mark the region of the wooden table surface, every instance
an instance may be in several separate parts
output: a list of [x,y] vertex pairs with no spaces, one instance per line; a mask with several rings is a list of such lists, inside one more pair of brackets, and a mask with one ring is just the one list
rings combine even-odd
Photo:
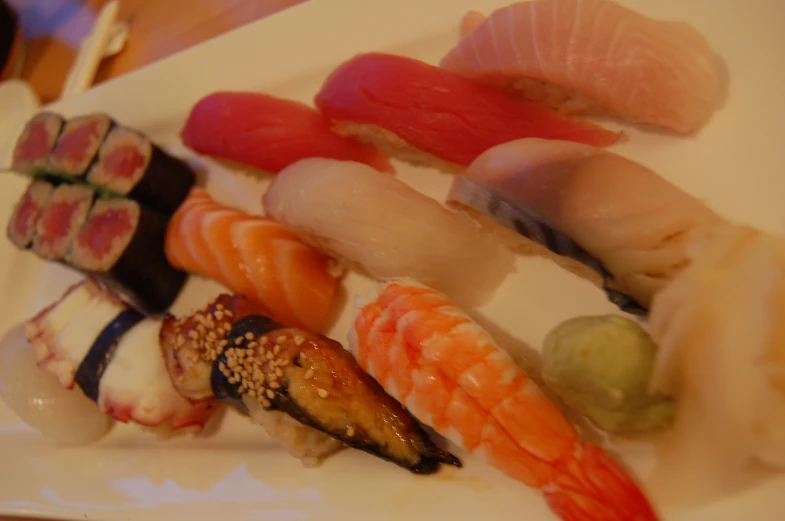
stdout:
[[[102,62],[97,73],[95,84],[134,70],[225,32],[267,16],[306,0],[120,0],[119,19],[128,23],[130,30],[128,42],[121,53]],[[108,0],[5,0],[19,12],[25,38],[25,62],[21,77],[32,85],[42,102],[46,103],[58,99],[65,79],[77,53],[79,42],[89,30],[95,15]],[[0,521],[30,521],[26,519],[0,516]]]
[[[208,39],[296,4],[305,0],[120,0],[119,19],[129,24],[130,32],[128,42],[121,53],[104,61],[97,72],[96,84],[156,61]],[[95,15],[109,0],[5,0],[19,12],[25,38],[25,60],[21,78],[29,82],[44,103],[58,99],[65,79],[77,53],[79,43],[92,25]]]

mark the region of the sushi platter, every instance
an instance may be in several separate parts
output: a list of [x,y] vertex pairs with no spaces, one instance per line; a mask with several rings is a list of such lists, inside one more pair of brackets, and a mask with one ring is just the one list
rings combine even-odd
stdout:
[[7,232],[0,245],[0,520],[4,515],[111,521],[315,520],[427,520],[782,521],[785,510],[785,329],[776,326],[785,306],[785,154],[780,142],[785,133],[784,3],[779,0],[528,0],[394,1],[312,0],[37,111],[27,121],[3,121],[14,128],[1,157],[0,216]]

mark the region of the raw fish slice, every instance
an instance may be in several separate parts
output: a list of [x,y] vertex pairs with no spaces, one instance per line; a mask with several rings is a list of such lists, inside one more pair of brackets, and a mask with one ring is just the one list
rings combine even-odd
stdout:
[[245,261],[242,255],[242,251],[237,245],[231,233],[226,233],[226,230],[232,230],[248,219],[248,217],[232,210],[231,212],[215,212],[209,222],[204,228],[204,236],[207,243],[212,245],[215,251],[220,251],[221,255],[217,256],[217,267],[227,287],[235,288],[235,293],[240,295],[249,296],[255,295],[255,287],[253,283],[253,275]]
[[322,157],[358,161],[384,172],[395,172],[389,161],[381,152],[372,147],[339,135],[331,131],[329,123],[316,110],[301,103],[260,93],[242,92],[216,92],[200,100],[192,109],[182,133],[182,138],[186,146],[200,153],[213,156],[248,165],[273,174],[301,159],[311,157]]
[[651,332],[659,347],[651,385],[653,390],[675,395],[679,409],[671,438],[660,453],[653,482],[663,496],[674,502],[695,503],[711,498],[744,481],[746,471],[756,462],[778,469],[785,469],[785,328],[781,325],[785,310],[785,239],[747,227],[730,225],[716,229],[714,233],[691,244],[688,250],[690,265],[653,299],[650,321]]
[[340,133],[377,145],[392,156],[414,163],[437,167],[447,171],[460,171],[486,149],[511,140],[529,137],[568,140],[600,146],[607,146],[619,140],[619,135],[590,123],[569,119],[540,104],[527,102],[497,88],[476,82],[449,71],[406,57],[377,53],[360,55],[342,64],[329,76],[316,97],[316,105]]
[[513,478],[541,491],[552,510],[566,521],[655,521],[657,517],[648,501],[628,474],[612,457],[597,446],[582,440],[558,408],[496,342],[465,313],[440,293],[407,279],[384,283],[361,305],[349,334],[350,348],[361,366],[416,417],[469,452],[482,454],[489,463]]
[[378,173],[359,163],[322,159],[307,159],[299,162],[279,173],[263,196],[265,212],[301,237],[306,242],[380,279],[409,276],[436,286],[458,300],[474,305],[486,301],[497,287],[514,268],[514,256],[469,218],[445,208],[436,201],[418,192],[396,178]]
[[122,422],[132,422],[151,427],[166,425],[175,430],[189,428],[199,431],[216,411],[217,405],[214,400],[196,405],[191,404],[177,394],[168,376],[158,343],[161,320],[147,319],[127,306],[116,294],[101,287],[89,278],[68,289],[60,299],[42,311],[27,323],[26,336],[34,351],[38,365],[55,376],[65,388],[72,389],[76,383],[88,397],[95,401],[103,412]]
[[[285,324],[321,331],[327,326],[336,292],[339,274],[334,269],[334,260],[303,244],[297,236],[275,221],[228,208],[214,202],[202,188],[195,188],[185,203],[175,214],[167,230],[166,255],[171,264],[185,270],[204,274],[211,273],[217,281],[237,293],[245,294],[268,310],[275,319]],[[207,237],[223,237],[218,243],[210,244],[210,252],[195,249],[195,243],[205,245]],[[190,203],[190,198],[211,200],[209,204]],[[223,219],[213,221],[212,216],[220,213]],[[195,226],[183,228],[192,218]],[[238,219],[231,219],[231,211]]]
[[544,254],[555,259],[551,252],[563,257],[556,259],[563,267],[604,285],[614,302],[631,311],[641,307],[647,309],[654,294],[661,289],[689,263],[685,248],[689,241],[726,221],[702,203],[643,166],[610,152],[577,143],[532,139],[524,139],[489,149],[467,168],[466,175],[454,179],[448,199],[450,205],[467,210],[485,224],[493,224],[489,217],[517,234],[508,242],[516,251],[526,254]]
[[440,61],[443,68],[490,84],[511,85],[527,99],[542,101],[567,113],[606,113],[672,129],[682,133],[691,133],[703,126],[716,106],[719,89],[719,75],[717,61],[706,39],[686,23],[654,20],[608,0],[532,0],[497,9],[485,20],[476,12],[469,12],[461,22],[461,41]]

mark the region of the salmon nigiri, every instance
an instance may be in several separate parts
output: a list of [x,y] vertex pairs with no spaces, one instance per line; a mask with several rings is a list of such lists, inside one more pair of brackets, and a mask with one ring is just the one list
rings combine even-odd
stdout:
[[197,152],[251,166],[274,175],[287,166],[303,158],[320,157],[361,162],[384,172],[395,172],[387,157],[373,147],[332,132],[328,121],[313,108],[298,102],[255,92],[223,92],[213,93],[199,100],[192,109],[181,134],[184,144]]
[[669,128],[681,133],[691,133],[703,126],[715,107],[719,91],[718,64],[707,41],[697,30],[685,23],[654,20],[608,0],[534,0],[514,4],[498,9],[486,18],[476,12],[467,13],[461,24],[462,39],[441,61],[441,67],[468,77],[499,85],[511,85],[527,99],[542,101],[567,113],[618,115],[635,121]]
[[613,302],[629,312],[645,313],[654,295],[688,264],[686,245],[691,239],[726,223],[724,219],[700,201],[642,165],[606,150],[579,144],[552,140],[525,139],[511,142],[489,149],[468,167],[464,176],[454,177],[448,197],[448,204],[466,211],[482,223],[500,232],[517,253],[543,255],[576,274],[602,285]]
[[439,292],[407,279],[382,284],[371,300],[360,308],[349,336],[350,346],[360,365],[417,418],[469,452],[483,454],[490,464],[527,485],[541,490],[551,509],[565,521],[655,521],[657,517],[645,496],[624,469],[601,448],[583,440],[557,407],[499,345],[464,312]]
[[333,260],[300,241],[297,236],[275,221],[225,207],[215,202],[205,190],[196,187],[175,214],[168,226],[165,244],[166,257],[173,266],[214,279],[234,292],[262,305],[274,319],[286,325],[307,328],[313,331],[325,331],[338,285],[336,268]]
[[331,121],[338,132],[374,144],[392,156],[412,163],[433,166],[448,171],[460,171],[481,153],[490,147],[519,138],[532,137],[567,140],[599,146],[614,144],[621,136],[591,123],[570,119],[543,105],[522,100],[503,90],[467,79],[457,74],[411,58],[379,53],[361,54],[339,66],[327,79],[315,99],[317,107]]

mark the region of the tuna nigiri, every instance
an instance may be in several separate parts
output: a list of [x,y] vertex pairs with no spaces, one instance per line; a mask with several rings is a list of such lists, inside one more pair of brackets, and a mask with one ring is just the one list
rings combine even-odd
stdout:
[[599,447],[583,440],[557,407],[496,342],[465,313],[439,292],[408,280],[399,280],[383,284],[359,310],[349,337],[350,346],[360,365],[417,418],[469,452],[483,454],[490,464],[527,485],[541,490],[551,509],[566,521],[655,521],[657,517],[646,498],[621,466]]
[[263,306],[277,320],[284,324],[319,331],[326,328],[338,285],[337,273],[333,260],[300,241],[297,236],[275,221],[222,206],[213,200],[204,189],[195,188],[173,217],[168,226],[165,244],[166,256],[171,264],[184,270],[195,272],[216,280],[237,294],[243,295]]
[[379,279],[403,276],[409,276],[436,286],[462,302],[477,304],[485,300],[514,268],[514,256],[496,241],[494,237],[464,215],[451,211],[392,176],[382,174],[362,164],[322,159],[307,159],[288,167],[276,177],[264,195],[263,202],[266,214],[281,222],[307,242]]
[[532,0],[497,9],[486,19],[477,12],[468,12],[461,24],[462,39],[441,61],[441,67],[468,77],[498,85],[510,85],[527,99],[544,102],[566,113],[579,114],[613,114],[636,121],[669,128],[681,133],[690,133],[702,127],[715,108],[719,91],[719,75],[717,62],[707,40],[687,23],[654,20],[608,0]]
[[619,139],[619,135],[590,123],[569,119],[542,105],[521,100],[502,90],[467,79],[457,74],[411,58],[379,53],[361,54],[343,64],[330,75],[315,98],[317,107],[331,121],[338,132],[376,145],[392,156],[417,164],[435,166],[447,171],[460,171],[486,149],[511,140],[529,137],[569,140],[599,146],[611,145]]
[[192,109],[181,135],[186,146],[200,153],[248,165],[269,173],[275,173],[300,159],[311,157],[321,157],[356,161],[367,164],[383,172],[395,172],[387,157],[373,147],[339,135],[331,131],[329,123],[316,110],[301,103],[260,93],[244,92],[216,92],[201,99]]
[[704,204],[643,166],[613,153],[585,145],[556,141],[528,139],[508,143],[488,150],[469,166],[465,175],[454,179],[448,197],[449,205],[464,209],[484,223],[497,229],[497,223],[512,231],[504,234],[512,248],[523,254],[544,254],[567,269],[603,285],[613,301],[628,311],[642,311],[649,306],[652,296],[688,263],[685,247],[687,241],[726,221]]

